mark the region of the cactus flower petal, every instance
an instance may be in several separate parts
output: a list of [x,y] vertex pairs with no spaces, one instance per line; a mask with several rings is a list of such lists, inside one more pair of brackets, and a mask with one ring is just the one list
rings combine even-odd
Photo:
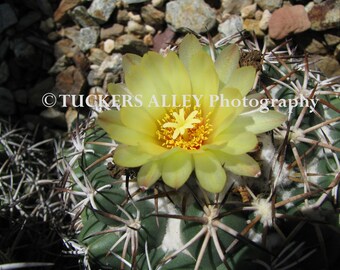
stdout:
[[216,157],[210,152],[206,152],[194,155],[195,167],[195,172],[198,180],[201,186],[207,191],[215,193],[220,192],[224,188],[227,178],[225,170],[222,167],[217,157]]
[[168,185],[174,188],[178,189],[186,182],[190,175],[193,170],[194,166],[191,154],[185,151],[180,151],[173,154],[166,158],[163,165],[162,174],[163,181]]

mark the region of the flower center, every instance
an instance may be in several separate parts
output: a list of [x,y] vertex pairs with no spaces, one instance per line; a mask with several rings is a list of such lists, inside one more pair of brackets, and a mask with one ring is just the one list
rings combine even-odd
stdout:
[[161,121],[158,121],[159,129],[156,133],[163,146],[170,149],[174,147],[180,147],[189,150],[195,150],[200,148],[207,139],[212,130],[212,126],[209,122],[209,114],[205,117],[202,116],[202,111],[190,108],[182,108],[176,111],[171,110],[165,115]]

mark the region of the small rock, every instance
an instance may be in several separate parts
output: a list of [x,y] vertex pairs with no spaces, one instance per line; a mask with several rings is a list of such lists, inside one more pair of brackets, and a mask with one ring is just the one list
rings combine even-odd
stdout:
[[316,65],[323,74],[328,78],[329,78],[340,75],[340,66],[338,61],[332,57],[328,56],[325,56],[320,58],[320,61],[317,62]]
[[148,34],[144,36],[143,41],[145,45],[149,47],[153,46],[153,36],[150,34]]
[[257,5],[256,4],[255,2],[254,4],[246,6],[244,6],[241,10],[241,17],[244,18],[250,18],[248,19],[254,18],[256,10]]
[[310,2],[306,5],[305,6],[305,11],[308,13],[311,11],[315,4],[314,2]]
[[63,39],[55,43],[54,50],[54,55],[57,59],[65,55],[71,58],[79,49],[74,43],[72,40],[68,39]]
[[115,45],[115,50],[116,50],[122,53],[134,53],[139,55],[143,55],[144,54],[148,51],[148,47],[144,44],[142,40],[139,39],[133,35],[129,34],[126,34],[119,37],[115,40],[116,44]]
[[9,76],[9,69],[7,64],[4,60],[0,65],[0,85],[4,83],[8,80]]
[[114,49],[115,44],[114,40],[110,39],[109,39],[105,40],[105,41],[103,45],[103,48],[104,52],[108,53],[109,55]]
[[243,29],[243,21],[241,17],[237,15],[230,15],[225,21],[218,26],[218,30],[222,35],[224,37],[230,37],[242,31]]
[[92,48],[90,51],[90,55],[88,56],[88,60],[89,60],[91,64],[97,65],[99,66],[104,60],[108,55],[105,52],[98,48]]
[[161,8],[164,4],[165,0],[152,0],[151,2],[153,6],[157,8]]
[[157,33],[153,39],[153,50],[157,52],[160,52],[161,49],[164,49],[171,44],[171,43],[175,36],[175,32],[170,28],[166,28],[164,32]]
[[15,113],[16,109],[15,103],[14,101],[14,97],[11,91],[10,90],[6,88],[0,87],[0,115],[11,115]]
[[75,63],[76,68],[80,70],[80,71],[84,73],[88,70],[89,66],[89,62],[86,56],[81,51],[77,51],[73,56],[72,58],[74,65]]
[[14,93],[13,93],[15,101],[20,104],[24,104],[26,105],[28,101],[28,96],[27,91],[23,89],[19,89],[19,90],[14,91]]
[[66,120],[65,118],[65,114],[53,108],[47,108],[47,109],[41,112],[40,115],[41,117],[49,122],[50,122],[57,126],[62,128],[66,128],[67,126]]
[[34,63],[36,63],[36,56],[37,56],[35,47],[22,38],[16,38],[11,41],[10,46],[11,50],[13,51],[16,58],[16,63],[22,67],[28,67],[32,65]]
[[327,54],[327,50],[323,44],[317,40],[315,39],[313,39],[311,43],[307,46],[305,50],[309,53],[314,54],[321,54],[319,55]]
[[255,19],[259,21],[261,20],[263,15],[263,11],[261,10],[256,10],[255,15]]
[[0,34],[6,29],[11,26],[17,23],[17,19],[16,15],[14,11],[10,5],[6,3],[0,5]]
[[49,33],[55,28],[55,24],[53,18],[49,18],[40,22],[40,28],[43,32],[48,33]]
[[134,21],[129,21],[126,28],[126,32],[129,34],[144,35],[146,32],[144,25],[142,25]]
[[[65,70],[58,74],[56,78],[56,82],[55,86],[59,93],[64,94],[72,94],[77,95],[81,93],[84,89],[86,85],[86,81],[81,71],[75,68],[77,67],[73,66],[70,66]],[[67,98],[67,105],[70,106],[72,105],[71,100],[70,98]]]
[[0,43],[0,61],[4,59],[5,55],[6,55],[9,48],[9,44],[10,44],[8,37],[4,38]]
[[339,43],[336,47],[335,52],[334,50],[334,55],[339,62],[340,62],[340,45]]
[[110,72],[110,73],[117,74],[122,71],[122,54],[117,53],[106,57],[105,59],[100,66],[97,72],[100,77],[102,74]]
[[113,24],[111,27],[107,28],[101,28],[100,38],[101,40],[112,39],[119,36],[123,33],[124,29],[124,26],[120,24]]
[[166,4],[166,20],[170,27],[171,27],[176,31],[186,31],[186,29],[190,29],[198,33],[204,33],[212,29],[216,22],[216,17],[215,10],[208,5],[202,0],[183,0],[179,1],[171,1]]
[[287,36],[291,33],[299,33],[304,31],[310,28],[311,24],[309,20],[306,12],[303,5],[296,5],[294,6],[285,6],[279,9],[274,11],[270,19],[268,27],[269,27],[269,36],[274,39],[282,39]]
[[71,59],[65,56],[67,55],[64,55],[57,59],[57,60],[54,64],[50,69],[48,72],[51,75],[55,75],[66,69],[66,68],[72,64]]
[[250,32],[254,32],[257,37],[263,37],[265,36],[264,32],[260,29],[259,25],[259,21],[252,19],[245,19],[243,22],[243,29]]
[[325,34],[324,36],[325,42],[326,40],[327,45],[331,46],[338,45],[336,44],[340,43],[340,37],[332,34]]
[[322,31],[330,29],[339,27],[340,21],[340,0],[327,0],[323,2],[314,6],[308,14],[308,16],[311,22],[311,29],[317,31]]
[[142,21],[141,15],[132,13],[133,12],[128,12],[129,20],[136,21],[134,22],[141,23]]
[[98,22],[103,23],[107,22],[115,8],[115,6],[116,0],[94,0],[91,5],[89,9],[88,8],[88,13],[98,21]]
[[117,22],[120,24],[126,24],[130,19],[128,11],[124,9],[123,10],[119,9],[121,10],[118,10],[117,17]]
[[37,3],[39,8],[44,15],[48,17],[52,17],[53,15],[53,9],[51,5],[50,1],[42,0],[36,0]]
[[70,13],[69,11],[69,15],[75,23],[83,27],[85,27],[98,26],[98,25],[94,19],[88,14],[87,9],[83,6],[76,6]]
[[259,28],[264,31],[266,31],[268,28],[269,22],[272,15],[269,10],[265,10],[262,15],[262,17],[260,21],[259,22]]
[[255,0],[255,2],[262,10],[266,10],[266,9],[272,12],[277,9],[281,7],[283,2],[283,0]]
[[156,33],[155,27],[154,29],[153,27],[149,25],[145,25],[145,30],[147,33],[152,35]]
[[160,28],[164,23],[164,20],[165,16],[164,12],[157,10],[156,8],[149,4],[150,5],[143,6],[141,10],[141,15],[145,23],[152,26],[156,28]]
[[62,22],[66,19],[67,15],[67,11],[71,10],[82,2],[82,0],[62,0],[59,5],[57,9],[54,13],[54,18],[55,22]]
[[32,107],[42,107],[44,106],[42,102],[42,97],[45,93],[50,92],[54,87],[55,81],[53,77],[49,77],[45,79],[36,83],[33,87],[28,90],[28,102],[31,108]]
[[97,27],[85,27],[87,28],[82,28],[79,33],[79,37],[75,40],[76,45],[80,48],[81,51],[85,52],[90,49],[96,46],[99,35],[99,28]]
[[18,31],[22,31],[25,29],[29,27],[41,19],[41,15],[40,12],[34,11],[30,11],[32,12],[28,12],[25,16],[21,17],[17,25],[16,24],[16,28]]
[[222,6],[223,12],[233,14],[239,14],[240,11],[243,7],[251,5],[253,2],[253,0],[237,0],[239,1],[231,0],[222,0]]
[[103,79],[104,81],[105,74],[101,74],[102,76],[101,78],[98,74],[98,67],[95,67],[97,68],[92,70],[88,73],[87,78],[87,82],[89,86],[101,86],[103,83]]

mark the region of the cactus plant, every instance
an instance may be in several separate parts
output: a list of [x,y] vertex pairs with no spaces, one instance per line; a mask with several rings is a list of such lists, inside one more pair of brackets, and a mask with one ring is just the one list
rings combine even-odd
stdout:
[[[70,138],[70,146],[65,145],[60,152],[59,168],[64,176],[64,203],[72,217],[71,231],[76,234],[66,242],[83,256],[83,264],[87,269],[95,265],[104,269],[296,269],[304,269],[313,265],[331,267],[337,262],[333,247],[339,237],[336,209],[338,205],[339,161],[339,86],[334,78],[327,79],[311,68],[308,57],[297,57],[288,41],[268,52],[265,45],[261,49],[256,40],[246,39],[241,35],[236,45],[229,46],[228,39],[223,39],[215,44],[203,37],[199,37],[205,51],[199,53],[223,66],[217,72],[222,72],[234,64],[256,70],[256,77],[249,97],[258,100],[258,106],[243,109],[243,116],[271,108],[267,117],[265,112],[254,120],[262,134],[257,135],[255,144],[245,150],[248,154],[241,157],[234,153],[233,158],[226,159],[228,182],[224,184],[219,166],[205,174],[199,169],[192,173],[193,168],[180,171],[176,180],[172,174],[181,163],[186,163],[189,157],[185,155],[178,155],[170,167],[160,173],[158,160],[149,165],[143,165],[150,155],[138,150],[125,152],[109,136],[119,137],[118,141],[124,143],[136,137],[131,135],[128,128],[118,134],[119,125],[108,127],[105,122],[117,121],[117,110],[100,114],[98,122],[96,112],[88,119],[84,119]],[[174,109],[164,121],[158,124],[164,129],[172,128],[173,134],[163,142],[162,147],[177,144],[172,141],[184,135],[187,129],[199,124],[204,115],[195,122],[198,111],[192,113]],[[131,81],[141,59],[130,54],[126,59],[124,68]],[[123,86],[111,86],[110,94],[118,94],[126,90]],[[166,49],[163,54],[175,57],[178,46]],[[188,50],[179,48],[179,53],[185,61]],[[241,57],[238,63],[230,53],[238,54],[239,49]],[[237,147],[241,148],[250,142],[242,141]],[[287,115],[287,121],[282,122],[281,114]],[[242,87],[242,82],[236,82],[234,87]],[[170,135],[163,130],[159,137]],[[144,149],[152,145],[145,140]],[[194,42],[193,51],[201,46]],[[143,127],[135,127],[135,130],[144,132]],[[195,166],[205,166],[202,162],[197,162]],[[134,168],[120,167],[123,163]],[[135,144],[143,145],[143,138]],[[185,124],[179,127],[181,118]],[[203,129],[211,124],[205,122]],[[298,101],[300,106],[292,107]],[[152,151],[160,151],[156,146]]]

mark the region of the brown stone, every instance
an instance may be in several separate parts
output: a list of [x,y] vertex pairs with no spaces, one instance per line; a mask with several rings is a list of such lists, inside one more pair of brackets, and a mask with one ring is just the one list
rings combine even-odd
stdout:
[[[66,94],[77,95],[81,93],[84,89],[86,85],[86,80],[83,75],[81,71],[74,66],[71,66],[57,75],[56,80],[56,84],[55,86],[57,90],[58,90],[60,94]],[[67,106],[71,106],[72,105],[71,100],[71,98],[67,97],[66,102]]]
[[291,33],[299,33],[304,31],[310,28],[311,24],[309,20],[306,12],[303,5],[297,5],[293,6],[285,6],[281,8],[274,11],[269,21],[269,36],[274,39],[283,39]]
[[153,39],[153,50],[157,52],[158,52],[162,49],[166,48],[172,41],[176,33],[169,28],[166,28],[164,32],[158,33],[157,33]]
[[71,10],[82,2],[81,0],[62,0],[59,5],[57,9],[54,14],[54,18],[55,22],[61,22],[65,19],[67,15],[67,11]]
[[100,34],[100,38],[101,40],[112,39],[119,36],[123,33],[124,29],[124,26],[120,24],[114,24],[110,27],[106,28],[102,28]]
[[308,16],[311,22],[311,28],[312,30],[321,31],[339,27],[340,21],[340,0],[327,0],[317,5],[314,5],[312,9],[308,12]]

